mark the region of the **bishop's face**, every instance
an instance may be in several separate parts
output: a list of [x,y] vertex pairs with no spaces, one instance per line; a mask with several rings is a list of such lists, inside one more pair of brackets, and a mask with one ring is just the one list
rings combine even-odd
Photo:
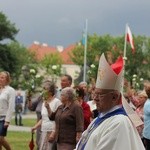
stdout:
[[95,90],[94,99],[96,103],[97,109],[99,112],[106,112],[110,110],[114,105],[114,90],[108,90],[100,89],[96,88]]

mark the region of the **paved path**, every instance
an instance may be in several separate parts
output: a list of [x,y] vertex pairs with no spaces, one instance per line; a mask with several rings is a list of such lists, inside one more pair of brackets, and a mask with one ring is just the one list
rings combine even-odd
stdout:
[[[27,132],[31,132],[31,127],[19,126],[14,125],[10,125],[8,129],[8,131],[22,131],[25,132],[23,131]],[[23,120],[25,118],[32,118],[30,119],[35,118],[36,118],[36,114],[32,113],[26,113],[28,114],[23,114],[22,116]],[[14,119],[14,116],[13,117]]]
[[8,131],[20,131],[27,132],[31,132],[31,127],[27,127],[21,126],[10,125],[8,129]]

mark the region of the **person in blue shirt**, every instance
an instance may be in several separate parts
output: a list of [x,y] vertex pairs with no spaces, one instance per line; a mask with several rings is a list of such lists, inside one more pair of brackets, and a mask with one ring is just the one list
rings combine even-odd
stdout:
[[23,126],[22,122],[22,118],[23,104],[23,96],[21,95],[21,91],[17,91],[17,93],[15,99],[15,124],[21,126]]
[[145,103],[144,106],[144,127],[143,132],[144,142],[146,149],[146,150],[150,150],[150,83],[147,83],[146,87],[145,85],[145,91],[148,97],[148,98]]

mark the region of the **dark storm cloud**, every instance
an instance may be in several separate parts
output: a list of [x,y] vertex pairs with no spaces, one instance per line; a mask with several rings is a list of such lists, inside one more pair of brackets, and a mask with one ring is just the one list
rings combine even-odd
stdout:
[[61,45],[66,46],[73,43],[77,42],[81,39],[84,26],[85,19],[88,19],[88,30],[89,34],[97,33],[101,35],[105,34],[116,35],[123,35],[125,31],[125,24],[129,22],[132,32],[136,35],[145,35],[149,36],[150,34],[149,25],[150,27],[150,8],[150,1],[148,0],[138,1],[140,0],[96,0],[20,0],[22,1],[14,0],[1,0],[0,4],[0,8],[3,13],[7,16],[10,21],[16,24],[16,27],[20,29],[20,31],[16,37],[18,41],[25,45],[31,45],[34,41],[38,41],[41,43],[46,43],[49,45]]

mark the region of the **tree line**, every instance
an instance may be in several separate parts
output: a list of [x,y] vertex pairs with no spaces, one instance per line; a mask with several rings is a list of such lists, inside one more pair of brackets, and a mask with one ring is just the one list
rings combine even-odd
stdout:
[[[61,75],[61,69],[62,61],[58,54],[51,54],[47,56],[41,61],[36,60],[35,54],[29,52],[28,48],[18,42],[15,38],[19,31],[15,26],[15,24],[11,22],[3,12],[0,12],[0,70],[5,70],[10,72],[13,78],[14,86],[18,86],[18,78],[22,73],[22,67],[26,65],[37,69],[40,65],[45,68],[49,74],[53,74],[55,70],[49,69],[49,66],[58,65],[59,67],[56,73],[57,77]],[[98,35],[95,33],[92,35],[88,35],[87,42],[87,80],[90,81],[93,79],[96,79],[97,71],[99,60],[99,58],[102,53],[105,53],[110,64],[116,60],[119,55],[123,56],[124,42],[124,35],[120,36],[102,35]],[[143,80],[150,80],[150,73],[149,69],[150,59],[150,38],[142,35],[136,35],[138,36],[133,35],[134,42],[135,48],[135,53],[133,54],[129,44],[127,48],[126,56],[127,58],[125,66],[125,77],[132,85],[136,76],[136,81],[139,85]],[[81,44],[82,38],[81,41],[77,42],[75,47],[69,55],[74,63],[80,66],[82,70],[83,67],[84,53],[84,45]],[[81,80],[82,75],[82,71],[79,75],[78,79]]]

